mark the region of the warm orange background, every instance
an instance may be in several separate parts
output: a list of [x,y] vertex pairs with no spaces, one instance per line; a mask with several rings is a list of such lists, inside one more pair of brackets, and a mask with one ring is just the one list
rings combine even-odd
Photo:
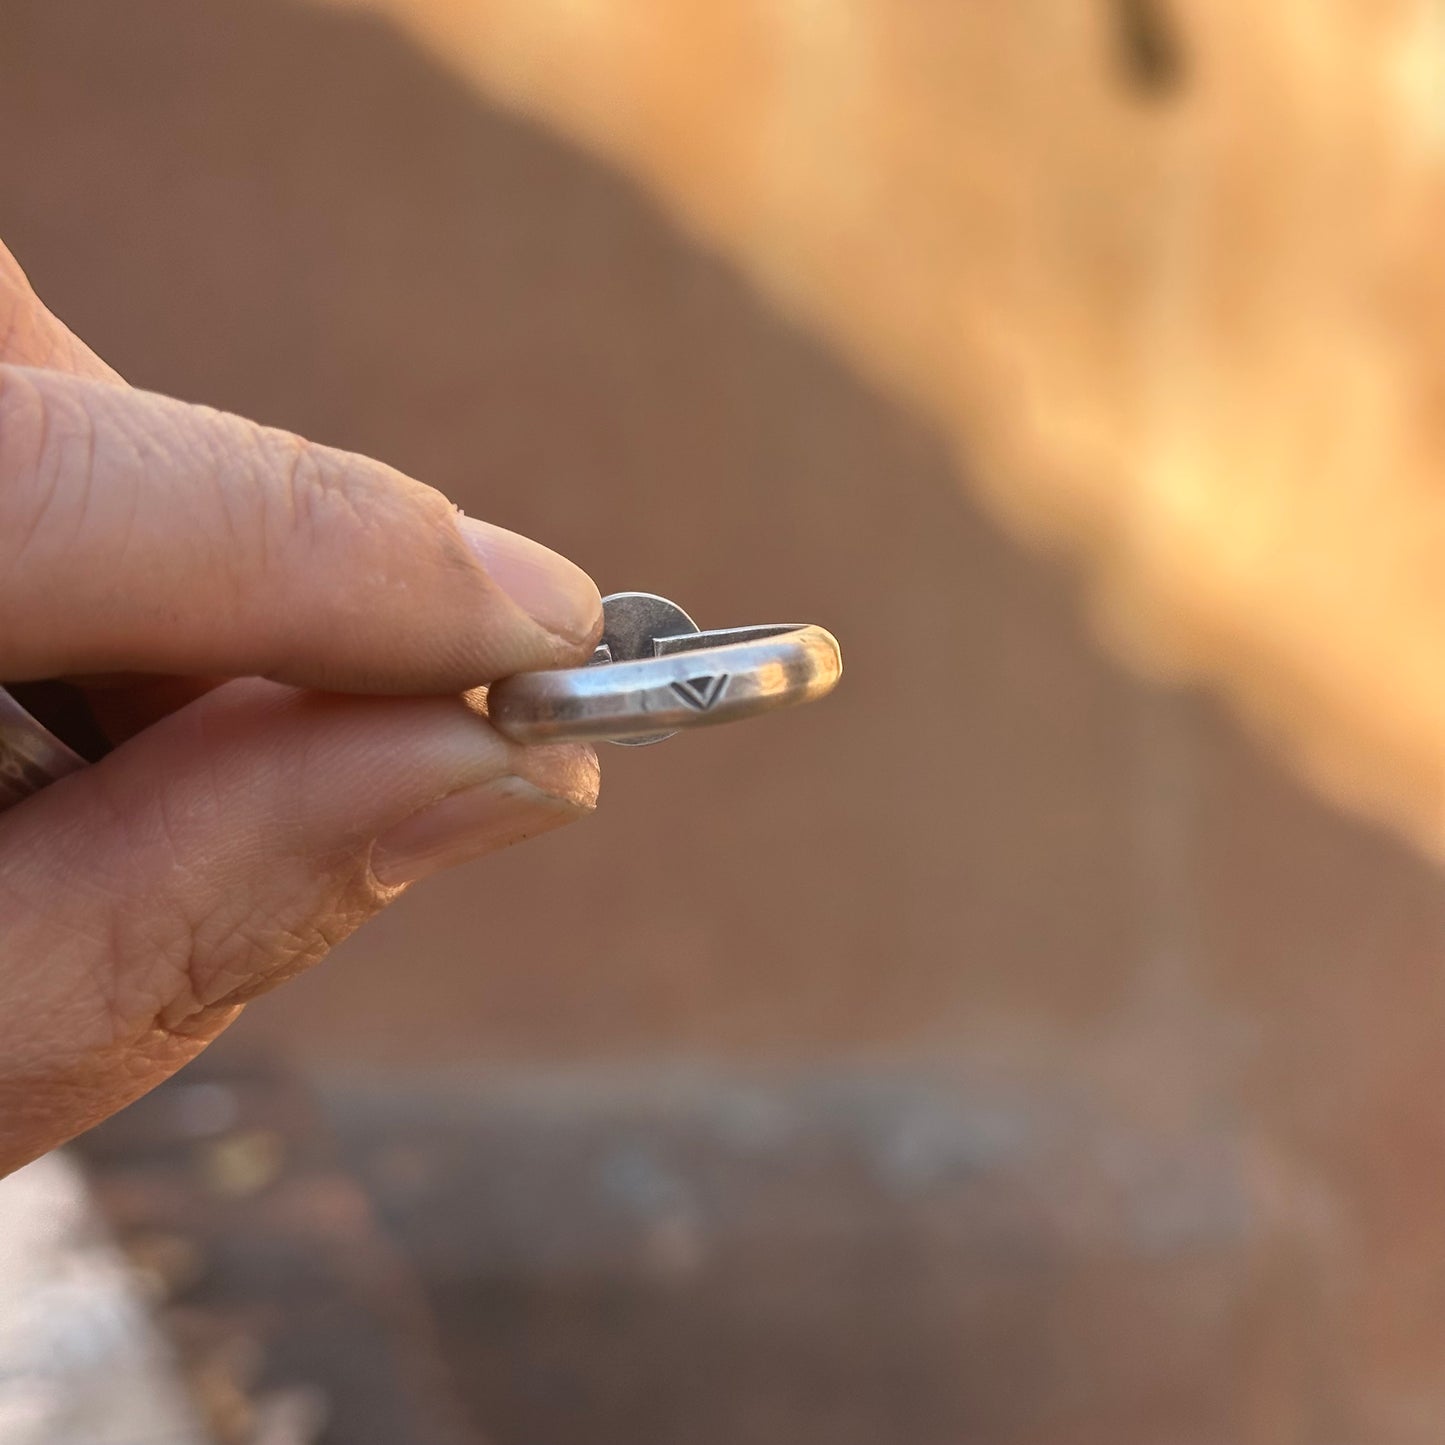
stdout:
[[1331,795],[1404,827],[1436,854],[1445,848],[1445,568],[1445,431],[1445,297],[1438,259],[1445,228],[1445,28],[1434,0],[1004,0],[955,6],[920,0],[741,0],[332,0],[392,16],[484,94],[558,126],[635,176],[784,306],[833,339],[866,374],[921,406],[939,425],[976,493],[1023,537],[1056,544],[1083,566],[1091,612],[1110,642],[1155,674],[1209,681]]

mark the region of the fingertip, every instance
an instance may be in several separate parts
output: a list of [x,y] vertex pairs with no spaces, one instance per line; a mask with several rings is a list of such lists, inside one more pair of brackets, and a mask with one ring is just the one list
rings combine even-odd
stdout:
[[498,587],[540,627],[571,645],[590,642],[600,629],[602,607],[600,591],[590,576],[575,563],[528,537],[458,513],[458,526],[466,543]]
[[580,811],[589,812],[596,809],[600,792],[600,764],[596,750],[588,743],[556,743],[547,745],[526,747],[512,745],[510,749],[514,773],[546,793],[566,800]]
[[388,831],[372,846],[371,874],[384,890],[404,887],[433,874],[514,845],[588,816],[595,806],[596,793],[551,792],[527,778],[513,774],[450,795]]

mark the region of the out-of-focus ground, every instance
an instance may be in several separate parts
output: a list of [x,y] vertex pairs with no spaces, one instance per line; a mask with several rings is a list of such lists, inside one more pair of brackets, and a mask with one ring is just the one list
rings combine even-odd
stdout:
[[58,1151],[6,1180],[0,1198],[0,1439],[11,1445],[133,1445],[203,1445],[202,1427],[172,1368],[169,1350],[148,1314],[145,1290],[111,1239],[77,1162]]
[[[677,597],[706,625],[796,616],[825,622],[843,641],[849,675],[827,705],[642,751],[608,750],[602,813],[583,827],[419,889],[312,976],[249,1009],[229,1047],[286,1052],[312,1073],[338,1151],[420,1283],[471,1418],[497,1442],[985,1442],[989,1445],[1434,1445],[1445,1415],[1445,889],[1417,854],[1320,803],[1209,704],[1134,681],[1095,644],[1068,574],[1016,548],[970,502],[955,442],[871,385],[606,165],[488,101],[388,23],[284,0],[5,0],[0,74],[0,230],[53,308],[131,379],[374,453],[443,488],[469,511],[540,536],[585,563],[606,589],[644,587]],[[1110,207],[1080,182],[1080,213]]]

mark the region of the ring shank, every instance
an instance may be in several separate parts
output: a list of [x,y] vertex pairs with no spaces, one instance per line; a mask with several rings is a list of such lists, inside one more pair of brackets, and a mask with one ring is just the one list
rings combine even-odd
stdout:
[[[659,655],[573,669],[520,673],[494,684],[487,693],[490,720],[504,736],[523,744],[557,741],[653,741],[678,730],[720,724],[813,700],[829,693],[842,675],[841,653],[834,637],[822,627],[806,625],[788,629],[746,629],[762,634],[747,640],[684,651],[693,638],[665,638],[679,648]],[[85,765],[85,760],[40,723],[6,691],[0,687],[0,812]]]
[[518,743],[622,740],[723,723],[816,699],[830,691],[841,676],[841,654],[835,638],[820,626],[804,625],[777,635],[685,652],[580,668],[522,673],[495,683],[488,693],[488,716],[501,734]]
[[0,687],[0,811],[8,809],[52,782],[84,766],[84,759],[47,729],[4,689]]

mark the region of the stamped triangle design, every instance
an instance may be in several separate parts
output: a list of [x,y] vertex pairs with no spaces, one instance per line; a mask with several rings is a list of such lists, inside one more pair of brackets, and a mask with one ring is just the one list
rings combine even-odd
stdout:
[[712,708],[721,695],[728,680],[727,674],[699,676],[672,682],[671,687],[683,702],[699,711],[706,711]]

